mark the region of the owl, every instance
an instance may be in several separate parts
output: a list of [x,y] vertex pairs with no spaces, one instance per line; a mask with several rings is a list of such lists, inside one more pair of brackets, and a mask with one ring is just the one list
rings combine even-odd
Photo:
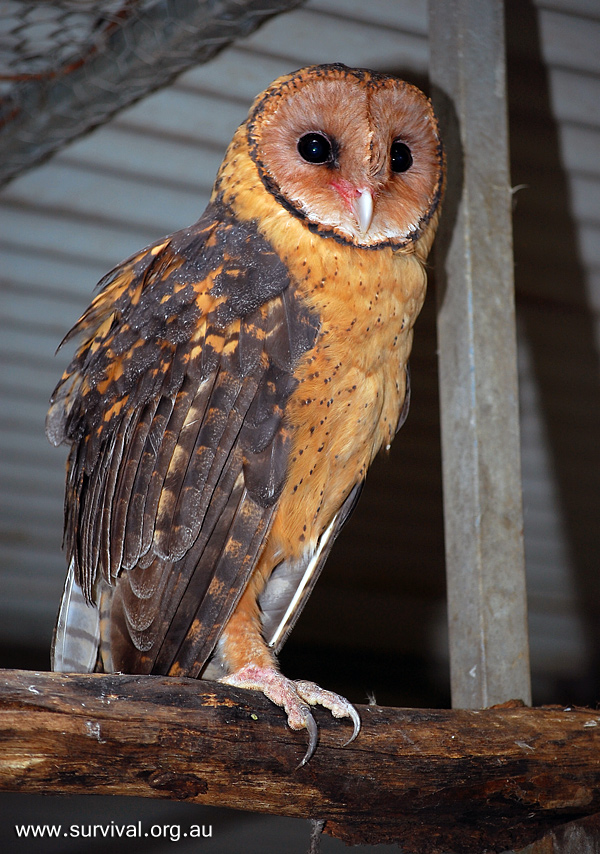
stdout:
[[319,704],[354,723],[353,738],[361,728],[358,713],[347,700],[308,681],[290,681],[280,672],[276,657],[310,595],[328,554],[358,498],[372,460],[382,447],[388,447],[406,416],[409,398],[408,361],[415,322],[426,292],[425,264],[436,230],[444,184],[444,156],[431,104],[417,88],[394,77],[335,64],[307,67],[278,79],[258,96],[227,150],[206,210],[197,223],[160,240],[124,261],[100,282],[98,294],[68,336],[80,341],[75,356],[52,394],[46,433],[53,444],[70,443],[67,467],[64,539],[69,568],[54,636],[52,658],[54,670],[163,674],[212,679],[262,692],[285,711],[291,729],[308,729],[307,761],[317,744],[317,728],[309,707]]

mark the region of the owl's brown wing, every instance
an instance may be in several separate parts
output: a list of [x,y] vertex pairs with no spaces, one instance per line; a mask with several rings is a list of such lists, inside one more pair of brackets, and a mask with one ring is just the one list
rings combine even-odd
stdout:
[[101,291],[69,336],[80,335],[84,339],[53,395],[46,430],[52,443],[70,442],[65,513],[65,545],[74,576],[87,600],[109,609],[112,636],[111,667],[115,669],[198,674],[216,644],[220,632],[245,586],[267,531],[286,474],[289,439],[283,416],[286,401],[296,385],[294,370],[302,354],[314,345],[319,323],[297,296],[282,261],[251,224],[240,223],[216,200],[196,225],[165,239],[129,259],[101,282]]

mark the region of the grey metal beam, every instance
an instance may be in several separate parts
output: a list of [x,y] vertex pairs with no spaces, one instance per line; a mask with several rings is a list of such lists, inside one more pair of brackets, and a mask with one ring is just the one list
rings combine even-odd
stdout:
[[61,146],[107,120],[119,110],[167,83],[189,67],[207,61],[233,40],[249,34],[271,16],[299,5],[302,0],[161,0],[107,29],[99,50],[97,45],[89,45],[83,56],[74,56],[66,68],[58,66],[51,75],[25,83],[15,83],[9,95],[0,103],[0,185],[49,156]]
[[454,707],[483,707],[515,698],[531,703],[523,545],[510,188],[503,9],[502,0],[429,0],[430,68],[433,101],[441,120],[448,158],[448,191],[436,253],[439,361],[452,701]]

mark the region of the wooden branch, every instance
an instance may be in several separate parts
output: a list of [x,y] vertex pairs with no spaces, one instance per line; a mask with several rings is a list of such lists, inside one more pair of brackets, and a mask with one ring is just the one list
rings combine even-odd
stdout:
[[325,819],[325,831],[350,843],[398,842],[406,853],[503,851],[529,843],[554,826],[600,811],[600,712],[582,709],[516,707],[485,710],[420,710],[359,706],[363,729],[355,742],[343,748],[351,726],[317,710],[321,738],[316,753],[306,767],[297,768],[306,747],[306,733],[289,731],[283,714],[261,695],[209,682],[161,677],[114,675],[70,675],[0,670],[0,789],[32,793],[112,794],[167,798],[290,816]]

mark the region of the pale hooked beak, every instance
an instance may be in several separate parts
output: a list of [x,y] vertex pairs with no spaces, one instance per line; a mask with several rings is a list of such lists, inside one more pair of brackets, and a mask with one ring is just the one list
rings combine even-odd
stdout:
[[373,196],[369,189],[357,190],[358,194],[354,204],[355,212],[360,229],[363,234],[367,233],[371,223],[373,214]]

